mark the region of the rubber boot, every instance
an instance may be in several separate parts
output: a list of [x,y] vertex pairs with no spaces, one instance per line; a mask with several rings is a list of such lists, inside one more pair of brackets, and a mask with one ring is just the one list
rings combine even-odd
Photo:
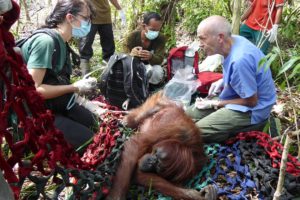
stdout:
[[82,75],[83,76],[90,72],[90,65],[89,60],[84,59],[80,59],[80,67]]

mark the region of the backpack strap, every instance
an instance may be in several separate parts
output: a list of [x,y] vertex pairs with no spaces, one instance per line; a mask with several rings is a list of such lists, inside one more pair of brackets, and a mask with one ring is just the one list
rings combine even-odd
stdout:
[[111,70],[114,65],[119,59],[119,58],[118,54],[113,54],[110,58],[108,62],[107,66],[104,70],[101,76],[100,85],[100,89],[102,94],[105,96],[107,95],[107,85],[109,74],[113,72]]
[[52,56],[52,67],[54,68],[56,65],[58,58],[60,54],[60,47],[59,42],[56,31],[52,29],[48,28],[42,28],[34,31],[29,37],[20,39],[16,41],[16,46],[21,48],[24,43],[28,41],[31,37],[37,34],[43,33],[48,35],[53,39],[54,45],[54,50]]
[[80,65],[80,57],[70,46],[66,41],[67,53],[67,57],[69,57],[68,53],[69,54],[71,54],[71,60],[73,64],[72,66],[75,67],[79,67]]
[[[123,67],[124,85],[124,89],[126,94],[129,99],[135,99],[139,104],[143,103],[143,99],[142,101],[139,96],[135,93],[133,84],[134,74],[137,70],[136,67],[138,66],[134,65],[133,66],[134,58],[134,57],[123,54],[122,63]],[[143,87],[142,85],[141,87]]]

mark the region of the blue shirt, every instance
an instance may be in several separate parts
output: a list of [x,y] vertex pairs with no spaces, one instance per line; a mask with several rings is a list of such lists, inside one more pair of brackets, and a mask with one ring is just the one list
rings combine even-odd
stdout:
[[259,66],[259,61],[265,56],[259,49],[246,39],[240,36],[234,35],[233,38],[233,43],[229,55],[225,59],[223,65],[223,72],[224,88],[219,97],[222,100],[229,100],[237,98],[248,98],[257,93],[258,101],[256,107],[250,107],[234,104],[227,104],[225,107],[229,109],[244,112],[251,111],[251,124],[256,124],[261,122],[269,117],[272,107],[276,101],[276,94],[275,87],[271,72],[269,68],[265,68],[265,66]]

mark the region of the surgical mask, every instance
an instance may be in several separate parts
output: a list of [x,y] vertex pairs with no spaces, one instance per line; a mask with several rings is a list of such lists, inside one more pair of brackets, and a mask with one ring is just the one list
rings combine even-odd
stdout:
[[147,30],[149,31],[145,33],[146,38],[150,40],[153,40],[158,37],[159,33],[159,31],[157,31]]
[[12,4],[11,0],[0,0],[0,15],[1,15],[12,9]]
[[81,26],[79,27],[73,27],[72,30],[72,36],[77,38],[81,38],[86,36],[90,31],[91,27],[91,23],[83,20],[80,20],[81,24]]

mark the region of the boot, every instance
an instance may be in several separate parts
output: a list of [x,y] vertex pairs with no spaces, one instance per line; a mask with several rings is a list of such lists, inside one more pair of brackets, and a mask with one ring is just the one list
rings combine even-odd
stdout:
[[80,67],[82,75],[83,76],[90,72],[90,65],[89,60],[85,59],[80,59]]

